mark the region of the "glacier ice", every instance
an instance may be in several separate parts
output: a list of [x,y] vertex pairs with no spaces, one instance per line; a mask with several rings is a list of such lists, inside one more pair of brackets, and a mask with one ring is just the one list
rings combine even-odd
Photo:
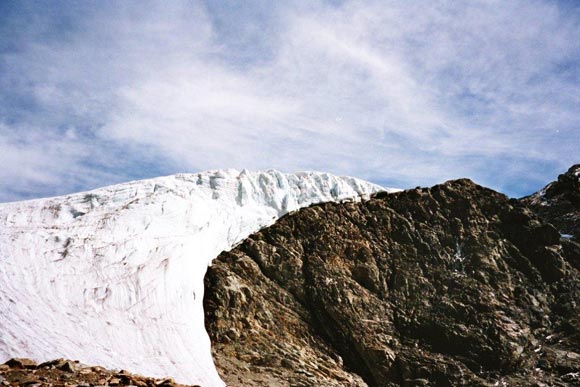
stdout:
[[353,178],[313,172],[286,174],[275,171],[255,172],[228,170],[217,170],[194,174],[181,174],[101,188],[93,191],[46,199],[0,204],[0,361],[13,357],[27,357],[40,361],[61,357],[77,359],[88,364],[96,364],[159,377],[170,375],[180,382],[208,386],[223,386],[211,358],[210,343],[203,322],[203,279],[208,263],[222,251],[229,249],[253,232],[272,223],[287,212],[318,202],[362,198],[384,188]]

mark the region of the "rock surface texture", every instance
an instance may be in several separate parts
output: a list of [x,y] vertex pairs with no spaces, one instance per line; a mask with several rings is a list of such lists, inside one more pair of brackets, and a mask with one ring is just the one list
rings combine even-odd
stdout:
[[557,180],[549,184],[537,193],[528,197],[521,200],[532,209],[545,221],[553,224],[565,238],[580,242],[580,164],[572,166],[566,173],[560,175]]
[[[561,236],[558,229],[544,221],[521,202],[465,180],[456,180],[427,189],[375,195],[371,200],[358,203],[322,203],[285,216],[274,225],[249,237],[233,250],[219,255],[205,277],[205,303],[206,327],[213,344],[213,356],[222,378],[229,386],[405,386],[580,385],[580,278],[578,268],[580,245]],[[545,200],[561,196],[556,192]]]
[[86,387],[95,386],[112,386],[155,387],[187,387],[176,383],[171,378],[155,379],[133,374],[123,370],[119,371],[108,370],[99,366],[87,366],[75,361],[58,359],[38,364],[27,358],[13,358],[0,366],[0,386],[23,386],[36,387],[45,386],[49,387],[66,386]]

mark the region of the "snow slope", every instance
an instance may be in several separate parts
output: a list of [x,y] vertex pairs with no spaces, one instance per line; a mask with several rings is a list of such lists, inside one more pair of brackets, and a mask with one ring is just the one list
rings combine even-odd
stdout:
[[178,175],[128,183],[61,197],[0,205],[0,362],[12,357],[27,357],[40,361],[61,357],[77,359],[83,362],[160,377],[170,375],[180,382],[205,386],[223,386],[212,362],[209,339],[204,328],[202,303],[204,273],[212,259],[260,228],[270,224],[287,212],[318,202],[364,197],[383,188],[351,177],[337,177],[322,173],[283,174],[277,171],[257,172],[228,170]]

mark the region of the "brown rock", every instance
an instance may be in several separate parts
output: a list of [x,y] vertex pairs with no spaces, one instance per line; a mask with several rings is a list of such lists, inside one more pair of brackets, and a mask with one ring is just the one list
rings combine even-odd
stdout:
[[15,368],[29,369],[33,369],[37,367],[37,363],[30,359],[24,358],[13,358],[4,363],[4,364],[10,367]]
[[137,379],[132,379],[131,382],[134,385],[138,387],[147,387],[147,383],[141,380]]
[[71,372],[71,373],[76,371],[76,366],[73,362],[69,361],[66,361],[61,364],[58,365],[58,369],[62,370],[66,372]]
[[[113,385],[117,386],[126,385],[130,385],[140,387],[148,387],[156,385],[156,379],[147,378],[132,374],[126,371],[115,372],[107,370],[101,367],[89,367],[80,365],[77,361],[71,361],[63,359],[56,359],[56,360],[45,362],[43,367],[39,367],[36,369],[27,369],[20,367],[18,362],[9,362],[16,366],[12,368],[6,365],[1,377],[0,384],[4,382],[2,385],[24,386],[30,387],[39,385],[48,386],[74,386],[83,387]],[[165,380],[164,386],[182,386],[174,383],[171,379]]]
[[38,365],[40,366],[37,367],[42,368],[46,367],[53,368],[58,368],[63,365],[66,361],[65,359],[64,359],[61,358],[53,360],[44,362]]
[[23,381],[20,383],[22,386],[40,386],[42,383],[42,381],[34,379],[31,380]]
[[[254,234],[234,249],[219,256],[207,271],[204,302],[207,329],[213,342],[216,366],[226,383],[233,385],[314,385],[337,386],[456,385],[491,385],[504,383],[495,375],[502,375],[510,385],[530,385],[535,382],[551,385],[567,385],[561,373],[574,371],[576,355],[564,357],[561,353],[576,353],[580,342],[580,273],[570,262],[576,257],[573,242],[563,245],[557,229],[546,223],[522,203],[463,179],[424,189],[381,195],[362,203],[324,203],[306,208],[284,217],[271,227]],[[542,358],[550,348],[552,358]],[[344,366],[332,359],[344,358]]]

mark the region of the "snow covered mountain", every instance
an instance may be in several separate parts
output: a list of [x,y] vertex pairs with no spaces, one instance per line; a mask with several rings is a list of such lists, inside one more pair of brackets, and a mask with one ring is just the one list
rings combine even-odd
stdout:
[[171,376],[181,382],[209,386],[223,386],[212,362],[209,339],[205,331],[203,317],[203,277],[208,265],[221,251],[229,249],[253,232],[272,223],[287,212],[318,202],[363,198],[384,188],[353,178],[312,172],[285,174],[276,171],[256,172],[228,170],[177,175],[128,183],[61,197],[0,205],[0,361],[16,356],[43,361],[59,356],[155,376]]

